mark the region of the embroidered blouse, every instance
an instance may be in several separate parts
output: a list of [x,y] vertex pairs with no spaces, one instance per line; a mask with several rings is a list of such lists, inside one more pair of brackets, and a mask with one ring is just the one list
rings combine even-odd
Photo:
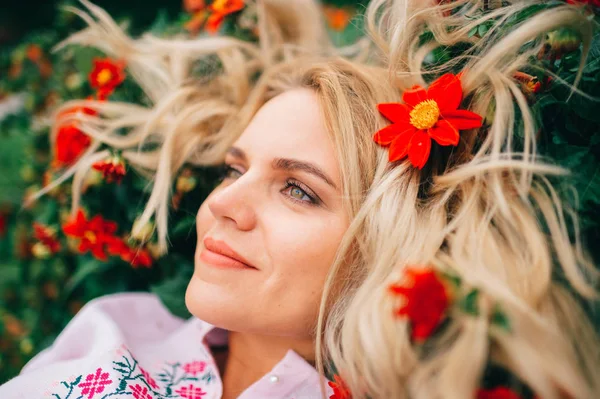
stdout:
[[[0,399],[98,399],[117,398],[140,399],[217,399],[222,397],[222,381],[210,348],[227,345],[227,332],[196,318],[185,321],[170,314],[155,295],[146,293],[128,293],[105,296],[91,301],[80,311],[55,340],[52,346],[38,354],[22,369],[21,374],[0,387]],[[272,370],[245,390],[237,399],[321,399],[320,377],[315,368],[290,349]],[[326,384],[328,398],[332,393],[331,388]]]

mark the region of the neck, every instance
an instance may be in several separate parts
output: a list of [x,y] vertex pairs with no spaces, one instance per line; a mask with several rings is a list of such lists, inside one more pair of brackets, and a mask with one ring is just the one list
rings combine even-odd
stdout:
[[312,339],[301,340],[285,337],[258,335],[231,331],[229,335],[229,347],[227,357],[222,374],[223,378],[223,394],[222,399],[236,398],[251,385],[270,372],[277,363],[282,360],[288,351],[293,350],[314,366],[315,357],[314,343]]

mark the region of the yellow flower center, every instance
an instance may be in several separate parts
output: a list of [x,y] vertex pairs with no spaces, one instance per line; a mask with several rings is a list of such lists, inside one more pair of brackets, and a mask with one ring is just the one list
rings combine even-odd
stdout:
[[440,112],[438,105],[435,100],[426,100],[416,105],[410,113],[410,123],[418,129],[428,129],[434,126],[437,122],[439,120]]
[[98,73],[97,80],[100,85],[104,85],[109,82],[112,78],[112,74],[110,70],[106,69],[103,69]]
[[97,241],[97,238],[95,233],[89,230],[84,233],[84,237],[93,244]]

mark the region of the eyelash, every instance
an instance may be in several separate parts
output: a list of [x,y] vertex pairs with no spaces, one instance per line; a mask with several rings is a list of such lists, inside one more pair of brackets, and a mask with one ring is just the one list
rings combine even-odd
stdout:
[[[315,206],[319,205],[320,200],[316,198],[308,193],[309,189],[307,188],[301,183],[293,179],[288,179],[285,184],[284,191],[292,187],[299,189],[305,195],[311,200],[307,201],[300,200],[289,195],[287,196],[293,201],[299,203],[303,205]],[[221,182],[227,178],[230,177],[230,173],[233,172],[241,174],[238,170],[227,164],[223,164],[220,168],[219,173],[219,182]]]

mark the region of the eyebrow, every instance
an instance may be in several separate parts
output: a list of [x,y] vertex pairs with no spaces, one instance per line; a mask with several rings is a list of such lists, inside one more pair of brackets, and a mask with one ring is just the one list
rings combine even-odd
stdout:
[[[302,171],[313,175],[321,179],[336,190],[337,190],[337,186],[335,184],[322,169],[311,163],[294,159],[282,158],[275,158],[272,162],[272,168],[277,170],[292,171]],[[229,154],[247,163],[247,157],[244,151],[236,147],[231,147],[228,151]]]

